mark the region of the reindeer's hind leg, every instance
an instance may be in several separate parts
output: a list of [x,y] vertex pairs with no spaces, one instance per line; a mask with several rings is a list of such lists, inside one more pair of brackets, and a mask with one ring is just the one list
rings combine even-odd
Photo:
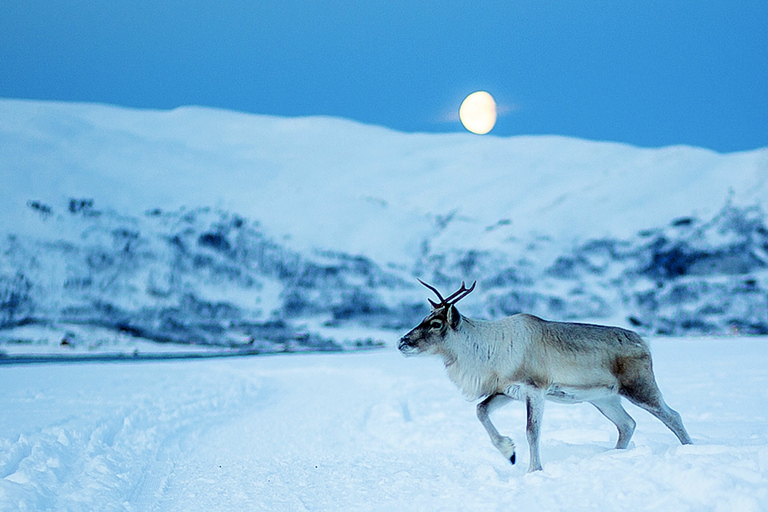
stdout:
[[603,415],[616,425],[619,435],[615,448],[618,449],[623,449],[627,447],[635,429],[636,423],[623,407],[621,403],[621,398],[617,395],[610,395],[610,396],[591,401],[591,402]]
[[505,436],[501,436],[491,421],[489,415],[494,410],[506,404],[512,399],[506,395],[500,394],[494,394],[480,402],[477,407],[477,416],[479,420],[485,428],[494,446],[500,451],[503,456],[513,464],[515,464],[516,457],[515,452],[515,445],[511,438]]
[[621,385],[618,392],[636,405],[648,411],[664,423],[677,437],[682,444],[693,444],[684,426],[680,415],[666,404],[658,387],[653,372],[650,357],[633,361],[634,365],[630,366],[626,372],[620,378]]

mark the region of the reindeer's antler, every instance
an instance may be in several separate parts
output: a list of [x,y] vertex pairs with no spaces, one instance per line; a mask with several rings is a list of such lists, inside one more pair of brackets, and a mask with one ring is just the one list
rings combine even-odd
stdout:
[[437,309],[444,306],[455,304],[473,291],[476,285],[476,281],[472,284],[470,288],[467,288],[463,280],[460,289],[452,294],[446,299],[444,299],[438,290],[434,287],[426,283],[420,279],[417,279],[420,283],[435,293],[440,300],[440,302],[436,303],[430,299],[428,299],[429,302],[434,309]]
[[443,302],[446,304],[454,304],[465,297],[474,290],[476,285],[476,281],[469,287],[471,288],[467,288],[463,280],[462,284],[460,289],[450,296]]
[[436,309],[445,303],[445,300],[437,289],[434,287],[417,278],[420,283],[432,291],[436,294],[440,301],[440,303],[436,303],[429,298],[428,301],[434,309]]

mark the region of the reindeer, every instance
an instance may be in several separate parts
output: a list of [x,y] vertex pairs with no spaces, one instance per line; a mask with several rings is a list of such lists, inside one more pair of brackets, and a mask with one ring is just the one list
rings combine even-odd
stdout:
[[561,403],[589,402],[618,428],[617,450],[626,448],[637,425],[621,404],[621,396],[660,419],[677,437],[682,444],[690,444],[691,440],[678,413],[665,404],[655,379],[649,347],[637,333],[622,328],[596,325],[547,321],[529,314],[518,314],[495,321],[484,321],[463,317],[456,308],[456,303],[473,291],[476,283],[467,289],[463,281],[460,289],[445,299],[436,288],[418,280],[436,294],[439,302],[428,299],[432,309],[429,315],[416,327],[400,339],[398,348],[406,356],[424,353],[442,356],[449,377],[470,401],[483,399],[477,406],[477,417],[485,428],[493,444],[508,461],[515,463],[515,445],[511,438],[499,434],[488,416],[492,411],[512,400],[525,401],[527,413],[526,431],[530,454],[529,472],[542,469],[539,453],[539,437],[545,399]]

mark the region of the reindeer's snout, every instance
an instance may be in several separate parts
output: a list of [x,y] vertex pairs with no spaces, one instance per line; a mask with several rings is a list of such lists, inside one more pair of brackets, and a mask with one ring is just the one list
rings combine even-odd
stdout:
[[404,336],[399,340],[398,345],[398,349],[403,355],[407,356],[415,354],[417,350],[409,336],[410,333]]

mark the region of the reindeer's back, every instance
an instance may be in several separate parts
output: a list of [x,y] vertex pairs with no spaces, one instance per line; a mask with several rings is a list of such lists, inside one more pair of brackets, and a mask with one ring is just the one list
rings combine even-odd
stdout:
[[543,381],[576,384],[588,375],[608,384],[615,379],[613,368],[618,360],[636,359],[640,360],[650,358],[649,348],[642,338],[635,332],[623,328],[577,323],[547,321],[532,315],[520,314],[509,318],[517,325],[516,329],[529,334],[527,347],[520,347],[524,371],[535,370]]

